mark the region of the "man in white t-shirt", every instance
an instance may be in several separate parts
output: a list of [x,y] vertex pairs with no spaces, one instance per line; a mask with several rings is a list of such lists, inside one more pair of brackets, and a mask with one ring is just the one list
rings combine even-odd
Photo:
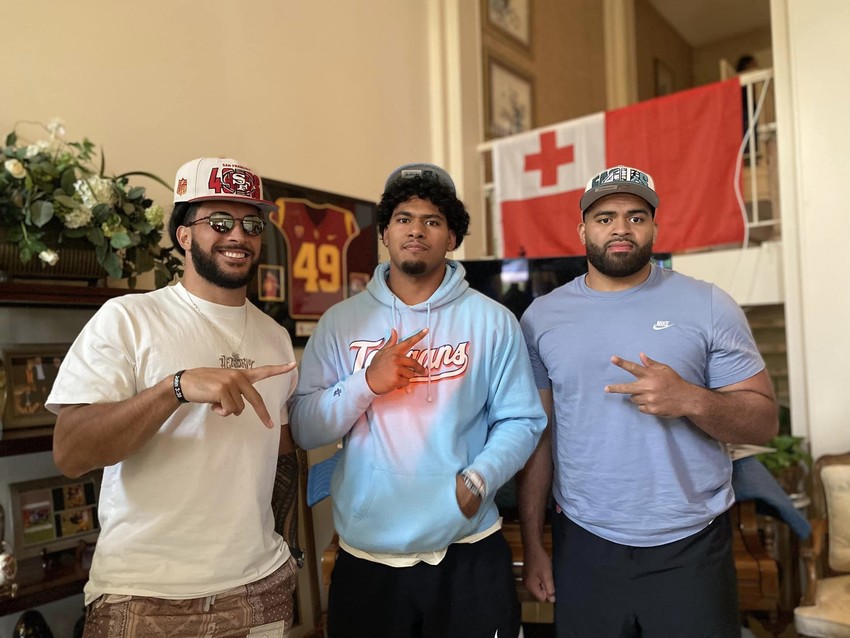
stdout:
[[296,467],[286,403],[297,383],[293,349],[287,331],[245,299],[260,256],[263,215],[277,207],[263,199],[260,176],[232,159],[202,158],[186,163],[177,173],[169,232],[175,248],[186,256],[184,276],[179,284],[144,294],[130,294],[108,301],[84,328],[65,357],[46,406],[58,414],[53,447],[57,468],[72,478],[103,467],[98,513],[100,532],[85,593],[87,608],[85,637],[241,635],[285,636],[292,623],[295,567],[287,542],[275,531],[272,492],[279,455]]

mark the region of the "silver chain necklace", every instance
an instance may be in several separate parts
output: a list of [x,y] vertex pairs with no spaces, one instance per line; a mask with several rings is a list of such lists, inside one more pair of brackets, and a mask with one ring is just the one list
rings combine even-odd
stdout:
[[[219,356],[219,363],[221,368],[252,368],[255,361],[243,357],[239,354],[238,349],[242,344],[247,328],[247,321],[248,313],[247,302],[245,306],[244,322],[239,342],[234,348],[227,339],[224,332],[214,325],[196,304],[192,298],[191,293],[184,288],[187,301],[209,326],[212,331],[216,334],[225,346],[225,352]],[[229,356],[227,352],[231,353]]]

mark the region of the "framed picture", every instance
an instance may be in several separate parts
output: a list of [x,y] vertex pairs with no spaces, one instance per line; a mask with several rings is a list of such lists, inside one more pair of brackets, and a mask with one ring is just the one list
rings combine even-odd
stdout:
[[[263,178],[265,199],[276,202],[278,209],[269,214],[269,226],[263,234],[261,265],[257,273],[257,280],[249,285],[249,299],[289,331],[293,344],[297,347],[304,346],[322,314],[333,305],[349,297],[357,291],[350,289],[350,273],[372,273],[378,263],[376,203],[340,194]],[[279,279],[279,287],[275,290],[274,279]]]
[[502,137],[527,131],[533,128],[533,82],[531,77],[510,67],[509,65],[488,53],[485,57],[485,139]]
[[258,300],[263,301],[283,301],[284,267],[279,265],[260,265],[258,275]]
[[674,92],[673,81],[673,73],[669,66],[659,59],[655,57],[654,62],[655,98],[670,94]]
[[486,23],[491,30],[503,35],[530,51],[531,47],[531,0],[483,0],[485,7]]
[[99,470],[74,479],[59,476],[9,484],[10,489],[15,553],[18,559],[38,555],[45,548],[49,553],[78,546],[80,541],[94,542],[100,532],[97,511],[101,474]]
[[55,416],[44,407],[46,401],[63,359],[70,344],[17,344],[0,346],[0,355],[3,361],[3,370],[5,377],[5,403],[2,413],[3,429],[10,429],[55,424]]

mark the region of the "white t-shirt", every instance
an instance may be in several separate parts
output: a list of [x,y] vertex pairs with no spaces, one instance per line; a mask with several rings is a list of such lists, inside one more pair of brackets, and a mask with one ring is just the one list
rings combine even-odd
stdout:
[[[276,425],[272,430],[266,428],[248,403],[240,416],[222,417],[212,412],[208,404],[183,403],[142,448],[126,460],[104,469],[98,512],[101,529],[86,590],[86,604],[106,593],[181,599],[211,595],[264,578],[290,558],[286,543],[275,531],[271,503],[281,424],[288,422],[286,402],[297,384],[297,371],[255,383]],[[83,329],[66,356],[46,405],[55,413],[62,405],[116,402],[128,399],[181,369],[204,367],[251,367],[295,361],[289,336],[281,326],[250,303],[240,307],[219,306],[191,296],[181,284],[144,294],[130,294],[108,301]]]

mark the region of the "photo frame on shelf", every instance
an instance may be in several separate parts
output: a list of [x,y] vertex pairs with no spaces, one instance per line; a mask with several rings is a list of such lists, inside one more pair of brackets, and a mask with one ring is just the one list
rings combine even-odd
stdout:
[[527,52],[531,53],[531,6],[532,0],[482,0],[483,5],[482,10],[485,22],[489,30],[506,38]]
[[5,383],[5,398],[2,414],[2,428],[6,430],[36,426],[51,425],[55,423],[55,416],[44,407],[61,363],[71,344],[9,344],[0,346],[0,355]]
[[489,52],[485,56],[485,139],[498,138],[531,130],[534,125],[534,84],[531,76],[513,67]]
[[38,555],[44,550],[50,553],[79,546],[80,541],[94,543],[100,531],[97,512],[102,472],[95,471],[73,479],[62,476],[51,477],[9,484],[11,501],[15,554],[20,559]]

